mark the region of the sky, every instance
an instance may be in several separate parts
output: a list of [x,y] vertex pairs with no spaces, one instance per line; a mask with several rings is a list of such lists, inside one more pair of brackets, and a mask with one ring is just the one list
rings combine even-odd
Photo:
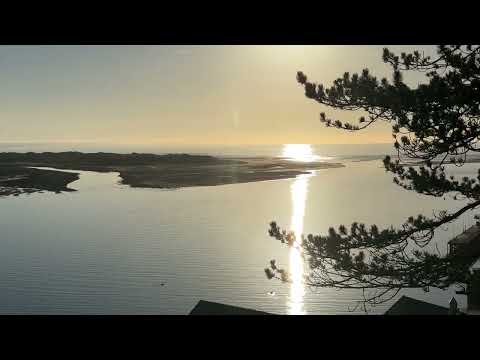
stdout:
[[[0,143],[26,142],[132,144],[273,144],[296,143],[328,144],[387,143],[392,141],[390,124],[380,123],[364,132],[351,133],[324,127],[319,121],[319,113],[325,111],[327,115],[342,120],[356,120],[360,115],[356,113],[335,111],[305,98],[303,89],[296,81],[296,71],[304,71],[311,80],[327,85],[347,71],[353,73],[368,68],[375,76],[391,78],[391,68],[381,61],[382,46],[102,46],[0,46]],[[394,51],[411,51],[416,49],[435,56],[435,46],[385,46]],[[406,75],[406,82],[413,86],[425,80],[423,75]]]

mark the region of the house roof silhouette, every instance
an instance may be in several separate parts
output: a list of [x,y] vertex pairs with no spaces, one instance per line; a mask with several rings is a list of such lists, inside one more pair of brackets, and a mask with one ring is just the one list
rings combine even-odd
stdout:
[[196,305],[191,311],[188,315],[272,315],[272,314],[260,311],[229,305],[219,303],[200,300]]
[[385,315],[449,315],[449,308],[440,306],[405,296],[403,296],[388,309],[385,313]]

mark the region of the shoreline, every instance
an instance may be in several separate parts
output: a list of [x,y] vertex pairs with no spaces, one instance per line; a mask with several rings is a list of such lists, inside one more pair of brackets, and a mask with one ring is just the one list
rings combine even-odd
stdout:
[[0,197],[9,196],[17,196],[21,194],[41,193],[45,191],[58,193],[65,192],[77,191],[68,187],[69,184],[79,179],[79,174],[74,172],[66,172],[51,170],[38,169],[13,165],[14,166],[0,166]]
[[[294,178],[299,175],[308,174],[316,170],[345,167],[340,163],[294,161],[279,157],[216,157],[199,155],[177,154],[158,155],[150,154],[135,154],[91,153],[68,152],[70,153],[0,153],[0,196],[17,195],[21,193],[27,193],[47,191],[59,193],[66,191],[77,191],[67,187],[72,182],[78,180],[79,174],[73,171],[117,172],[121,179],[120,183],[135,188],[146,188],[175,189],[187,187],[212,186]],[[50,167],[58,170],[35,169],[39,167]],[[68,170],[74,172],[62,172]]]

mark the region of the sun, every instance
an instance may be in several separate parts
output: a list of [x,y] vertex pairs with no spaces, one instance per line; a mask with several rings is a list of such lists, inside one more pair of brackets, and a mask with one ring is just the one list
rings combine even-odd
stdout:
[[282,157],[295,161],[308,162],[319,160],[319,156],[314,154],[311,144],[285,144],[282,153]]

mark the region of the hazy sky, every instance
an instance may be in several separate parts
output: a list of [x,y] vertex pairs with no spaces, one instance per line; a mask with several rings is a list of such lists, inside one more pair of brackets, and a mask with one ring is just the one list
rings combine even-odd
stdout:
[[[353,134],[333,129],[327,129],[318,121],[321,110],[342,120],[358,119],[359,114],[333,111],[307,99],[295,78],[297,70],[304,71],[310,79],[328,84],[346,71],[359,72],[367,66],[375,76],[391,78],[391,69],[381,61],[382,46],[0,46],[0,142],[90,142],[154,144],[219,144],[344,143],[368,143],[391,142],[390,127],[386,124],[380,124],[368,131]],[[434,46],[387,46],[393,50],[406,50],[419,49],[434,55]],[[424,77],[407,77],[408,83],[417,84]]]

